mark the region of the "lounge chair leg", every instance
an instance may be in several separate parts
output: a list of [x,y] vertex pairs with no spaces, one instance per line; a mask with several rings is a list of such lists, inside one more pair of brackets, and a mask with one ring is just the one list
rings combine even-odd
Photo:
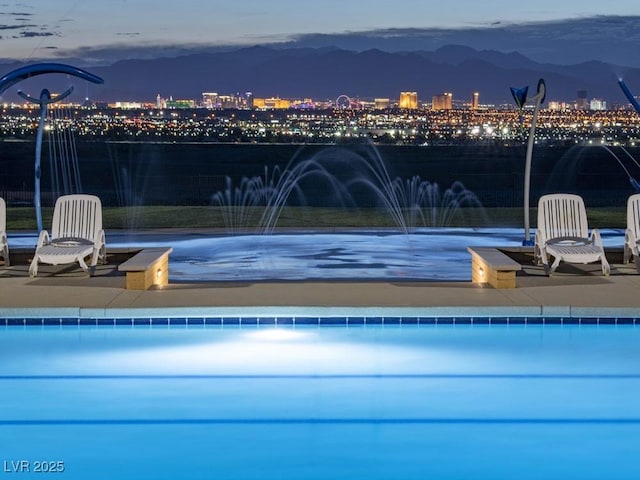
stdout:
[[543,262],[542,265],[544,269],[545,275],[550,276],[551,274],[551,272],[549,264]]
[[558,267],[561,260],[561,258],[559,257],[555,257],[554,260],[553,264],[552,264],[548,273],[548,276],[551,276],[555,271]]
[[602,267],[603,275],[606,277],[610,276],[610,266],[607,260],[603,258],[602,261]]
[[90,272],[89,268],[85,262],[83,258],[79,258],[81,259],[78,259],[79,264],[83,271],[89,276],[91,276],[91,272]]
[[31,263],[29,269],[29,275],[32,279],[33,278],[37,277],[38,267],[38,260],[35,256]]
[[540,265],[544,265],[545,267],[545,272],[547,271],[548,267],[549,258],[544,250],[540,248],[537,244],[534,248],[534,264],[539,266]]

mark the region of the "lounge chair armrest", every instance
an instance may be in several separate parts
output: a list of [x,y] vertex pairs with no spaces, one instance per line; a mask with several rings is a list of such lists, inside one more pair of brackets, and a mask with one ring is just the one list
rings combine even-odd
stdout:
[[593,243],[595,245],[603,248],[603,244],[599,230],[596,228],[594,228],[591,233],[590,239]]
[[50,238],[47,230],[42,230],[39,235],[37,243],[37,248],[39,248],[50,243]]
[[637,239],[632,229],[628,228],[627,228],[625,232],[625,243],[628,245],[632,245],[638,242],[638,237]]

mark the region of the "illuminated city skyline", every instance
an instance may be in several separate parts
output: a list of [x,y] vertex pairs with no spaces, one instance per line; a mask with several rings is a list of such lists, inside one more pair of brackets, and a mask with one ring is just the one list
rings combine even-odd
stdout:
[[[413,110],[405,109],[369,110],[338,109],[314,110],[220,110],[194,109],[161,109],[148,106],[132,109],[57,106],[53,109],[62,111],[53,115],[46,129],[51,130],[72,126],[77,136],[92,141],[148,141],[282,143],[330,143],[343,139],[366,139],[378,143],[421,145],[490,142],[499,145],[513,145],[522,144],[532,112],[526,110],[522,116],[517,109],[505,110],[475,110],[470,107],[446,110]],[[640,145],[640,117],[633,109],[621,110],[555,110],[545,109],[540,112],[536,141],[542,144]],[[0,112],[0,138],[32,141],[38,126],[38,110],[32,106],[28,108],[3,108]]]
[[[67,107],[80,107],[84,105],[97,105],[104,108],[128,110],[145,109],[159,109],[178,110],[182,109],[239,110],[315,110],[338,109],[371,110],[399,109],[404,110],[445,110],[460,109],[483,110],[514,110],[517,105],[510,103],[497,105],[480,103],[480,92],[474,92],[470,100],[455,98],[451,92],[433,95],[430,101],[419,98],[416,92],[402,91],[397,98],[375,98],[371,99],[351,98],[342,94],[337,99],[283,98],[279,96],[264,97],[256,97],[250,92],[239,94],[219,94],[215,92],[203,92],[200,99],[164,97],[158,94],[154,102],[120,100],[112,102],[93,102],[87,99],[83,103],[67,102],[60,105]],[[602,111],[611,109],[616,110],[633,110],[632,106],[627,102],[611,104],[600,98],[588,98],[586,90],[579,90],[575,100],[567,102],[552,99],[547,102],[546,109],[553,111],[582,110]],[[4,108],[32,109],[32,105],[27,102],[5,102],[1,104]]]

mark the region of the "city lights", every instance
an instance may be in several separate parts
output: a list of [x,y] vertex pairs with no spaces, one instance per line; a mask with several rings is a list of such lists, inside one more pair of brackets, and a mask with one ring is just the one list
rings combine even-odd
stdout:
[[[525,141],[532,114],[531,109],[516,110],[513,105],[495,106],[478,105],[479,94],[475,93],[468,103],[455,102],[451,93],[434,96],[431,103],[420,104],[416,92],[402,92],[399,100],[377,98],[371,102],[342,95],[338,98],[348,98],[349,102],[335,100],[323,102],[307,99],[258,98],[248,93],[234,95],[220,95],[216,93],[203,93],[201,102],[157,98],[155,103],[125,101],[108,104],[56,105],[58,114],[47,120],[46,129],[52,132],[71,127],[77,138],[88,141],[167,141],[257,143],[330,143],[340,139],[366,139],[380,144],[441,145],[469,142],[498,142],[504,145],[521,144]],[[536,144],[578,144],[582,143],[635,144],[640,137],[640,118],[633,108],[620,106],[606,110],[581,108],[584,103],[584,92],[580,91],[578,100],[571,106],[554,100],[540,111],[536,133]],[[28,104],[3,104],[0,119],[0,136],[5,139],[32,140],[37,130],[39,113]]]

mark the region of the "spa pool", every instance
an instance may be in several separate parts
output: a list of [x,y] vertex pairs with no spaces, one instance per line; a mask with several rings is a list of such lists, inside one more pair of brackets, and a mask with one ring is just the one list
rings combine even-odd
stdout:
[[[471,277],[469,246],[518,247],[522,244],[523,230],[512,228],[423,228],[409,235],[390,230],[355,230],[348,232],[311,231],[268,235],[238,235],[232,236],[202,232],[125,232],[107,231],[107,249],[170,246],[174,249],[170,256],[170,283],[189,283],[206,281],[331,280],[392,280],[469,281]],[[604,246],[622,248],[624,242],[624,231],[617,229],[601,230]],[[10,247],[31,248],[38,242],[36,233],[9,235]]]

